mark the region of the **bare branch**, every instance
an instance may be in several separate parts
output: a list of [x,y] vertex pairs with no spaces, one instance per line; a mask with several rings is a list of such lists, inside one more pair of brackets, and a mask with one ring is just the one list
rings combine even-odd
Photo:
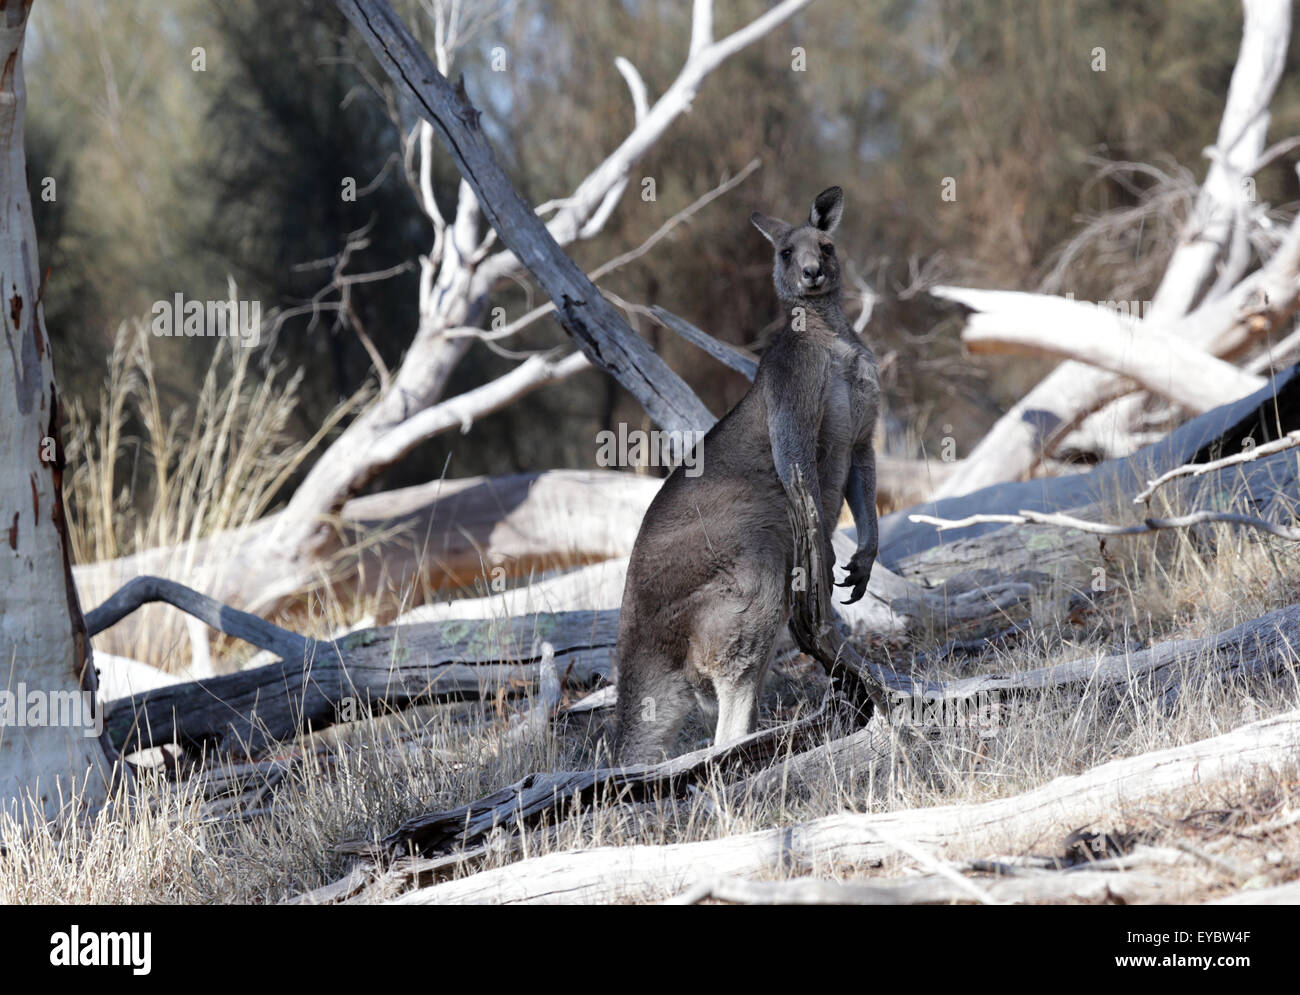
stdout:
[[1148,503],[1155,491],[1169,481],[1186,476],[1199,476],[1225,467],[1249,462],[1300,445],[1300,431],[1293,431],[1281,438],[1265,444],[1254,446],[1240,453],[1203,463],[1188,464],[1171,469],[1150,482],[1147,487],[1137,494],[1133,500],[1134,504]]
[[[565,199],[546,227],[559,245],[566,245],[578,238],[595,234],[590,222],[594,215],[613,206],[608,199],[612,191],[626,185],[630,169],[654,145],[673,122],[688,109],[705,78],[727,59],[777,28],[813,0],[785,0],[725,38],[698,46],[687,59],[677,77],[617,148],[579,184],[571,196]],[[474,288],[476,293],[486,292],[497,280],[519,269],[520,263],[510,252],[503,252],[487,259],[476,274]],[[704,16],[700,4],[696,4],[694,25],[699,30]],[[711,6],[707,18],[712,21]]]
[[1170,518],[1149,517],[1139,524],[1119,525],[1091,522],[1063,514],[1022,510],[1017,514],[977,514],[953,520],[922,514],[909,514],[908,519],[914,523],[934,525],[940,531],[980,524],[1039,524],[1071,529],[1099,535],[1114,536],[1143,534],[1165,529],[1183,528],[1206,523],[1222,523],[1244,525],[1292,541],[1300,541],[1300,529],[1281,526],[1256,517],[1232,512],[1201,511]]
[[311,660],[315,650],[315,641],[279,627],[259,617],[230,607],[176,582],[153,576],[140,576],[128,583],[97,608],[87,613],[85,617],[88,635],[93,636],[115,624],[145,604],[156,602],[165,602],[202,621],[214,629],[268,651],[287,661]]
[[[718,198],[736,187],[761,165],[760,160],[754,158],[736,176],[726,179],[673,215],[638,246],[598,266],[587,275],[594,283],[621,267],[642,257],[680,225]],[[449,337],[471,337],[484,341],[495,341],[514,335],[554,311],[554,304],[549,302],[533,309],[506,326],[490,331],[472,328],[461,328],[447,332]]]
[[634,108],[634,124],[640,125],[648,112],[648,100],[647,89],[643,79],[629,60],[620,56],[615,59],[615,66],[626,81],[633,100]]
[[693,6],[692,29],[689,52],[689,57],[693,58],[697,56],[713,43],[713,25],[714,13],[712,0],[695,0]]
[[467,432],[475,421],[504,408],[528,393],[592,367],[590,360],[582,352],[574,352],[559,360],[539,355],[532,356],[511,372],[484,385],[420,411],[392,429],[375,442],[375,458],[386,461],[396,461],[411,451],[414,447],[438,434],[459,428],[462,433]]
[[757,360],[708,334],[696,326],[661,307],[656,306],[649,309],[651,316],[675,333],[730,368],[740,373],[752,382],[755,377],[758,365]]
[[[470,103],[462,87],[454,88],[439,72],[384,0],[337,0],[341,10],[368,43],[388,73],[438,129],[487,220],[547,290],[556,305],[562,323],[590,358],[621,382],[638,399],[657,423],[668,429],[697,429],[712,424],[713,417],[683,381],[633,332],[560,247],[505,175],[479,124],[479,113]],[[456,223],[458,231],[467,206],[463,193]],[[465,257],[474,251],[461,243]]]

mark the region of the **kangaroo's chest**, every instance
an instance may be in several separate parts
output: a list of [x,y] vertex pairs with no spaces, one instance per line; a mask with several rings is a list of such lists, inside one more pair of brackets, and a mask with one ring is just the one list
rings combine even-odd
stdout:
[[851,447],[869,439],[875,425],[879,401],[879,387],[878,374],[874,357],[870,351],[859,344],[837,339],[831,347],[831,359],[828,372],[828,396],[825,417],[828,429]]

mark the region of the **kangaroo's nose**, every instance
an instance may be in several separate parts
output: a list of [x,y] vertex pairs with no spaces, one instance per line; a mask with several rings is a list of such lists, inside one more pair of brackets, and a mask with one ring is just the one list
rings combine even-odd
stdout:
[[804,278],[809,281],[814,280],[820,273],[820,266],[804,266],[802,272]]

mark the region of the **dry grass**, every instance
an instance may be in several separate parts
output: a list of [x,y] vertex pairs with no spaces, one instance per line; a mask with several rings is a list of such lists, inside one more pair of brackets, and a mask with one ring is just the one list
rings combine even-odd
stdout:
[[[277,365],[259,371],[253,364],[254,351],[240,347],[234,339],[217,339],[203,385],[191,404],[171,404],[161,397],[147,323],[138,320],[120,325],[95,419],[76,400],[70,405],[66,439],[68,473],[65,490],[71,556],[76,565],[118,559],[149,550],[170,550],[176,576],[186,576],[202,553],[202,540],[251,525],[270,512],[297,470],[341,420],[366,399],[365,391],[340,405],[310,440],[294,441],[288,428],[297,406],[302,371],[287,377]],[[111,630],[96,638],[97,649],[182,672],[190,660],[191,640],[183,619],[170,609],[146,608],[150,624],[133,628],[128,641]],[[324,636],[375,610],[378,595],[350,596],[342,602],[325,584],[305,618],[311,635]],[[237,669],[250,654],[249,649],[213,633],[210,651],[217,673]]]
[[[336,879],[349,867],[337,844],[386,834],[411,815],[466,803],[538,769],[582,769],[606,760],[606,716],[568,721],[530,738],[511,734],[511,717],[528,703],[520,699],[430,706],[324,731],[283,747],[277,757],[244,771],[234,789],[217,787],[222,764],[207,764],[188,778],[142,767],[101,811],[57,824],[0,822],[0,902],[278,902]],[[560,823],[497,839],[474,868],[501,865],[528,855],[590,846],[710,839],[845,811],[878,812],[1006,797],[1111,760],[1191,742],[1300,706],[1300,672],[1248,684],[1199,679],[1205,668],[1187,666],[1187,691],[1169,708],[1137,691],[1046,696],[1014,722],[991,731],[944,729],[923,737],[896,732],[892,751],[876,765],[854,770],[833,769],[776,797],[744,798],[720,784],[707,784],[689,799],[630,805],[602,801],[567,813]],[[246,351],[219,352],[192,410],[164,419],[143,327],[120,334],[93,439],[76,411],[70,443],[69,523],[78,562],[195,540],[257,519],[310,448],[284,438],[297,381],[253,374]],[[943,680],[982,671],[1016,671],[1145,646],[1162,639],[1206,636],[1300,599],[1300,562],[1283,543],[1226,526],[1117,543],[1107,571],[1107,590],[1081,614],[1061,611],[1062,600],[1079,591],[1079,578],[1063,577],[1036,600],[1026,636],[1010,646],[927,666],[926,675]],[[1295,771],[1276,771],[1150,803],[1125,815],[1131,829],[1147,842],[1191,838],[1198,849],[1214,847],[1231,859],[1179,868],[1188,901],[1242,886],[1242,867],[1277,881],[1294,877],[1300,864],[1300,832],[1294,826],[1256,836],[1241,831],[1297,807]],[[347,629],[378,613],[434,596],[410,590],[341,596],[326,586],[308,601],[295,626],[317,636]],[[820,700],[826,682],[819,669],[798,657],[779,661],[764,699],[763,723],[773,724]],[[840,877],[901,873],[909,862],[902,858],[879,868],[825,867],[823,874]],[[1006,840],[1006,853],[1054,853],[1061,840]],[[911,651],[933,650],[947,636],[926,632],[894,666],[909,666]],[[697,718],[684,732],[682,747],[703,745],[709,732]],[[1116,495],[1106,518],[1132,515]],[[132,646],[126,654],[147,659],[150,647]]]
[[168,406],[159,395],[147,325],[138,321],[119,327],[97,416],[92,423],[79,403],[73,402],[67,434],[67,464],[72,468],[67,485],[68,524],[74,562],[83,563],[116,558],[150,548],[181,545],[213,533],[246,525],[262,517],[311,448],[290,442],[285,431],[296,406],[301,372],[285,380],[276,367],[257,375],[251,367],[253,353],[228,339],[219,339],[201,389],[191,405]]
[[[566,722],[530,739],[509,735],[510,714],[527,704],[521,700],[434,706],[332,729],[283,748],[273,786],[266,767],[246,773],[246,787],[266,782],[266,797],[203,804],[202,777],[174,780],[150,770],[119,789],[115,803],[82,823],[1,828],[0,902],[276,902],[339,878],[349,863],[333,849],[340,842],[387,834],[409,815],[464,803],[539,769],[581,769],[605,758],[605,718]],[[477,867],[498,865],[529,855],[588,846],[710,839],[844,811],[872,812],[1003,798],[1110,760],[1195,741],[1300,706],[1300,671],[1246,685],[1198,679],[1199,667],[1187,666],[1189,690],[1169,709],[1137,692],[1047,696],[1028,714],[991,734],[949,728],[923,737],[896,734],[895,748],[881,764],[866,770],[836,770],[774,798],[739,798],[719,784],[707,785],[688,800],[630,805],[604,801],[567,813],[562,823],[495,840]],[[1111,595],[1083,622],[1069,622],[1046,610],[1036,613],[1038,635],[971,661],[948,660],[929,674],[943,679],[982,670],[1024,670],[1162,638],[1206,635],[1299,600],[1300,572],[1292,552],[1238,530],[1215,528],[1208,556],[1189,536],[1172,537],[1173,553],[1157,561],[1144,545],[1133,544]],[[1229,865],[1275,881],[1292,878],[1300,864],[1300,832],[1293,828],[1255,838],[1234,833],[1297,806],[1295,772],[1279,771],[1150,802],[1125,815],[1146,841],[1188,837],[1198,849],[1213,844],[1232,859],[1220,866],[1198,859],[1177,870],[1188,898],[1207,897],[1246,883]],[[825,680],[806,659],[780,661],[766,694],[763,721],[769,724],[819,699]],[[1006,840],[1005,852],[1053,854],[1062,846],[1059,839]],[[822,868],[838,877],[900,873],[909,862],[901,858],[883,868]],[[698,721],[685,732],[684,746],[703,742],[708,732]]]

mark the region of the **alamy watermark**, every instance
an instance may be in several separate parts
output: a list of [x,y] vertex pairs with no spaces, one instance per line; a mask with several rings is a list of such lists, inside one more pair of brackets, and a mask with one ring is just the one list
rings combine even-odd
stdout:
[[129,967],[135,976],[145,976],[151,973],[151,931],[124,931],[108,932],[88,930],[83,932],[77,925],[71,925],[68,931],[58,931],[51,935],[50,963],[54,966],[77,967]]
[[686,477],[699,477],[703,471],[703,440],[705,433],[701,431],[629,430],[625,423],[620,423],[617,434],[611,430],[603,430],[596,435],[597,448],[596,463],[603,467],[628,467],[649,466],[670,468],[678,465]]
[[952,698],[914,696],[893,704],[888,711],[888,721],[895,726],[923,727],[972,730],[984,738],[996,737],[1001,730],[1024,723],[1029,719],[1032,708],[1031,702],[1019,697],[1004,696],[998,691],[982,691],[968,697]]
[[259,300],[188,300],[178,291],[172,300],[156,300],[150,309],[153,316],[151,327],[153,334],[160,337],[226,337],[238,339],[241,345],[252,348],[258,344],[261,328],[261,304]]
[[1064,294],[1064,299],[1073,302],[1093,306],[1103,310],[1111,311],[1120,318],[1139,319],[1145,319],[1152,305],[1152,300],[1105,300],[1091,301],[1077,300],[1074,293],[1071,291]]
[[0,732],[9,728],[80,728],[85,737],[100,736],[103,731],[103,712],[93,692],[82,690],[52,690],[28,687],[25,682],[19,681],[13,688],[0,690]]

